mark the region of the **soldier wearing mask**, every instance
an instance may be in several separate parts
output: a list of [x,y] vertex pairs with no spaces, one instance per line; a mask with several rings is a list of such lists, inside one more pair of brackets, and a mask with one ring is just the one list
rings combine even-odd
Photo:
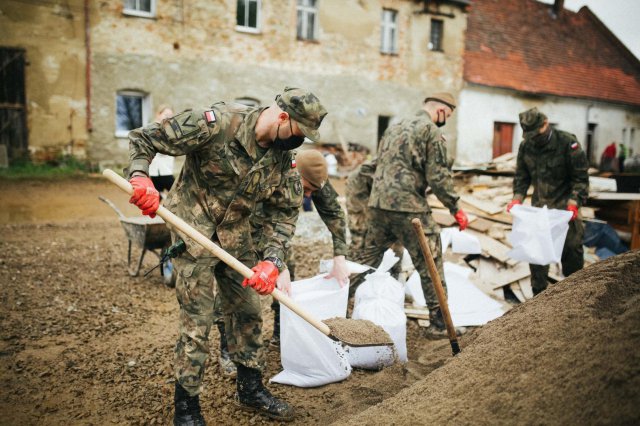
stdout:
[[[236,401],[241,408],[256,411],[276,419],[291,420],[295,412],[288,403],[273,396],[262,384],[262,372],[266,364],[262,333],[262,321],[259,295],[271,294],[281,271],[285,270],[286,245],[293,235],[303,192],[300,177],[293,166],[291,150],[300,146],[305,136],[313,140],[319,139],[318,129],[327,112],[315,95],[302,89],[286,88],[273,105],[265,108],[252,108],[236,104],[216,103],[205,109],[189,109],[169,119],[130,132],[130,182],[135,190],[130,202],[136,204],[146,215],[154,216],[159,204],[159,196],[148,176],[149,164],[156,153],[186,157],[183,169],[163,205],[246,265],[253,266],[254,276],[243,280],[241,275],[184,235],[173,234],[174,241],[181,237],[186,244],[187,251],[173,261],[178,274],[176,293],[180,307],[179,334],[174,356],[175,388],[175,406],[174,425],[205,425],[198,399],[209,353],[209,334],[214,318],[214,277],[224,314],[229,354],[237,368]],[[250,218],[259,203],[265,216],[263,235],[257,247],[253,240]],[[264,254],[260,260],[256,253]]]
[[453,183],[446,152],[446,141],[440,129],[452,114],[456,105],[453,96],[447,93],[438,93],[426,98],[422,109],[414,116],[389,127],[384,133],[378,150],[377,161],[369,202],[365,240],[360,262],[372,266],[378,266],[385,252],[394,243],[400,243],[406,248],[421,278],[422,286],[430,313],[430,325],[428,332],[430,336],[443,337],[446,333],[444,322],[437,297],[420,247],[411,223],[412,218],[420,218],[439,272],[444,284],[440,230],[431,215],[431,210],[426,199],[426,191],[429,186],[439,200],[449,209],[463,231],[467,227],[468,219],[465,212],[458,207],[459,196],[453,191]]
[[[533,108],[519,114],[520,123],[523,130],[523,140],[518,150],[517,163],[513,186],[514,197],[507,207],[508,212],[515,205],[522,204],[530,185],[534,186],[532,201],[533,207],[546,207],[554,209],[565,209],[573,212],[561,259],[563,272],[566,277],[583,268],[584,262],[582,241],[584,233],[584,227],[579,214],[579,207],[585,203],[588,196],[588,162],[585,154],[574,135],[563,131],[552,129],[546,115]],[[545,290],[548,284],[547,278],[549,266],[530,264],[533,294],[537,294]]]

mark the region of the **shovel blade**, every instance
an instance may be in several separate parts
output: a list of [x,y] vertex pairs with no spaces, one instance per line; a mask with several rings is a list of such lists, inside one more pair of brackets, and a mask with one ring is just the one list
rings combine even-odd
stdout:
[[393,346],[394,342],[389,335],[383,328],[368,320],[358,320],[342,318],[332,318],[322,321],[329,327],[330,331],[329,337],[336,341],[340,341],[352,347],[389,346]]

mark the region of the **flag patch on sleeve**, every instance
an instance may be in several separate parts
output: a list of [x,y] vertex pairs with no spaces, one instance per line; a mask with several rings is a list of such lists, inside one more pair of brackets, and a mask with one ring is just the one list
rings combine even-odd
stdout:
[[574,150],[578,148],[579,144],[576,142],[575,142],[571,145],[571,149],[575,149]]
[[216,122],[216,118],[214,113],[213,110],[209,110],[204,112],[205,118],[207,122],[207,124],[215,123]]
[[297,164],[295,159],[292,159],[291,164],[291,168],[293,168],[291,169],[296,168]]

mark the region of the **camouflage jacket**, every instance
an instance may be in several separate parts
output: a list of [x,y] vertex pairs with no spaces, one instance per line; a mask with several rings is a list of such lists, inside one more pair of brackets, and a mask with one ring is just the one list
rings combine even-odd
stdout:
[[[216,103],[208,109],[187,110],[159,124],[154,123],[130,132],[130,173],[139,170],[147,173],[149,164],[156,152],[175,156],[186,155],[184,167],[163,205],[206,236],[210,237],[233,256],[239,257],[248,252],[261,252],[265,257],[274,256],[284,259],[286,245],[293,235],[302,199],[302,187],[299,174],[292,167],[292,154],[287,151],[269,150],[258,160],[255,127],[259,115],[265,108],[257,109],[235,104]],[[259,247],[254,246],[249,219],[254,213],[258,204],[264,213],[263,234]],[[189,251],[195,258],[206,254],[198,243],[183,235]]]
[[[328,180],[321,190],[312,192],[311,198],[320,217],[327,227],[332,236],[334,256],[347,255],[348,249],[346,241],[346,220],[344,212],[338,201],[338,194]],[[262,224],[266,219],[264,214],[258,209],[255,215],[252,216],[251,221],[253,229],[253,235],[255,240],[263,238],[263,228]],[[288,251],[290,247],[287,243],[286,250]]]
[[414,116],[390,127],[385,131],[378,150],[377,168],[374,177],[369,206],[386,210],[417,213],[430,211],[426,198],[426,190],[429,185],[439,200],[454,214],[458,211],[458,195],[454,192],[451,172],[448,167],[445,140],[440,129],[435,125],[426,111],[422,110]]
[[588,164],[586,156],[575,136],[563,131],[553,130],[549,141],[539,148],[532,139],[525,139],[519,147],[516,170],[513,185],[514,198],[522,201],[525,197],[529,186],[533,183],[534,189],[532,200],[532,206],[541,207],[546,205],[550,208],[565,209],[569,200],[575,201],[579,206],[584,204],[588,196]]
[[348,214],[360,214],[366,211],[370,197],[374,174],[376,169],[376,159],[363,163],[350,173],[346,182],[346,206]]

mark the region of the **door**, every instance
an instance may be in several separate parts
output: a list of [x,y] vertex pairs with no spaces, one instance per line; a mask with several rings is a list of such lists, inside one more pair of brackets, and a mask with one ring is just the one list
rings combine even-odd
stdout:
[[28,145],[25,86],[25,49],[7,48],[0,47],[0,149],[6,152],[8,161],[24,160],[28,159]]
[[504,154],[512,152],[513,143],[514,123],[494,122],[493,152],[493,158],[499,157]]

